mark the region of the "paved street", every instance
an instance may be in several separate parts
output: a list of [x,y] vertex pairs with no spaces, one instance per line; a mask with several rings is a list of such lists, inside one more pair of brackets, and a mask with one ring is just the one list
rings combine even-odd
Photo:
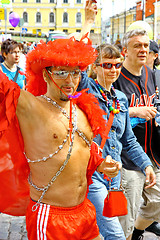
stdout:
[[25,217],[15,217],[3,214],[0,214],[0,240],[27,240],[27,234],[25,226]]
[[[3,214],[0,214],[0,240],[28,240],[27,235],[26,229],[25,226],[25,217],[15,217]],[[144,240],[160,240],[160,237],[156,237],[154,234],[146,232],[145,234],[144,232]],[[101,239],[103,240],[103,238]]]

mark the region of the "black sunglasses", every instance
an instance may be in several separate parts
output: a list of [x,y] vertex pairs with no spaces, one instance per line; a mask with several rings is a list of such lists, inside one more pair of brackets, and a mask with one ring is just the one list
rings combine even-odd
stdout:
[[118,69],[122,66],[122,62],[114,64],[110,63],[109,63],[105,62],[107,63],[102,63],[100,64],[98,63],[95,65],[103,67],[105,69],[111,69],[114,65],[116,69]]

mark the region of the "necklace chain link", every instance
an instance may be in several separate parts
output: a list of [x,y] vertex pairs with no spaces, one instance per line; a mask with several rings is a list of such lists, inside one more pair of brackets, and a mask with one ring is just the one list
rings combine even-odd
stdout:
[[[84,140],[89,147],[91,146],[90,142],[89,141],[83,133],[77,127],[77,115],[75,106],[73,107],[74,115],[74,120],[72,121],[72,125],[73,127],[71,137],[72,141],[70,141],[69,148],[66,159],[63,164],[60,168],[52,178],[47,185],[43,187],[39,187],[32,182],[31,173],[29,175],[28,180],[30,185],[38,191],[41,191],[42,193],[39,199],[36,204],[32,207],[32,211],[36,211],[44,196],[50,187],[65,168],[70,158],[73,146],[75,132],[77,132],[80,137]],[[32,163],[44,161],[52,157],[60,151],[63,147],[67,140],[69,136],[69,129],[66,137],[63,141],[63,142],[58,148],[55,152],[46,157],[40,158],[42,159],[33,160],[29,160],[31,159],[27,158],[26,153],[25,155],[27,159],[28,162],[34,162]],[[65,110],[54,101],[44,95],[42,95],[42,97],[55,106],[61,111],[63,115],[67,117],[68,120],[69,118],[69,117]]]
[[33,204],[32,211],[36,211],[44,196],[50,187],[61,173],[63,171],[67,164],[70,158],[73,147],[74,137],[76,129],[77,117],[76,111],[74,117],[74,121],[71,137],[72,141],[70,141],[69,149],[67,155],[66,159],[60,168],[52,178],[47,185],[43,187],[39,187],[33,183],[31,177],[31,173],[29,174],[28,181],[30,185],[38,191],[42,191],[42,193],[40,197],[36,203],[34,206]]
[[[62,108],[62,107],[58,105],[56,101],[54,101],[48,97],[44,95],[41,95],[41,97],[42,97],[52,104],[53,105],[58,108],[59,108],[59,109],[62,113],[63,115],[67,117],[67,119],[69,119],[69,115],[67,114],[66,110]],[[81,130],[80,130],[77,126],[76,131],[80,137],[84,140],[89,147],[91,146],[91,143],[90,142]]]
[[62,149],[64,145],[67,141],[69,137],[69,129],[66,137],[63,141],[61,145],[59,145],[57,150],[53,153],[52,153],[45,157],[39,159],[33,160],[32,160],[27,157],[25,151],[24,154],[26,158],[28,163],[33,163],[42,162],[43,161],[44,162],[48,160],[48,159],[53,157],[54,155],[58,154],[58,152]]

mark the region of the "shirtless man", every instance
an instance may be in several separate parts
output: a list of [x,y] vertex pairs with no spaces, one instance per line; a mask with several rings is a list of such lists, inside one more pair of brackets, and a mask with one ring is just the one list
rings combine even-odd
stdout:
[[[87,188],[90,181],[91,175],[96,169],[110,177],[116,176],[121,167],[120,163],[113,160],[108,156],[104,161],[97,153],[99,149],[96,144],[92,143],[93,134],[103,134],[105,127],[105,123],[103,126],[103,113],[87,93],[82,93],[80,96],[74,95],[80,80],[81,70],[85,69],[89,64],[93,63],[96,57],[95,49],[81,41],[77,41],[74,39],[60,39],[52,42],[39,44],[35,49],[28,53],[26,63],[27,81],[27,91],[20,90],[14,82],[1,78],[3,83],[0,87],[1,91],[5,91],[3,86],[9,85],[9,89],[14,90],[14,102],[16,106],[16,113],[24,143],[24,150],[30,169],[29,179],[30,187],[30,197],[31,197],[26,216],[26,224],[29,240],[44,239],[50,240],[93,239],[100,239],[98,228],[96,222],[96,216],[94,207],[86,197]],[[7,100],[9,90],[4,93]],[[18,164],[18,158],[15,163]]]

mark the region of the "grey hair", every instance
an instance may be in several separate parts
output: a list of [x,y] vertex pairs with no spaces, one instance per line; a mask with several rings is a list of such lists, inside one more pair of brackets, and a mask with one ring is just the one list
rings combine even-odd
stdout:
[[131,38],[135,36],[148,36],[148,34],[146,30],[142,29],[136,29],[126,32],[124,36],[123,35],[122,44],[123,47],[127,47],[128,45],[128,43],[130,39]]

